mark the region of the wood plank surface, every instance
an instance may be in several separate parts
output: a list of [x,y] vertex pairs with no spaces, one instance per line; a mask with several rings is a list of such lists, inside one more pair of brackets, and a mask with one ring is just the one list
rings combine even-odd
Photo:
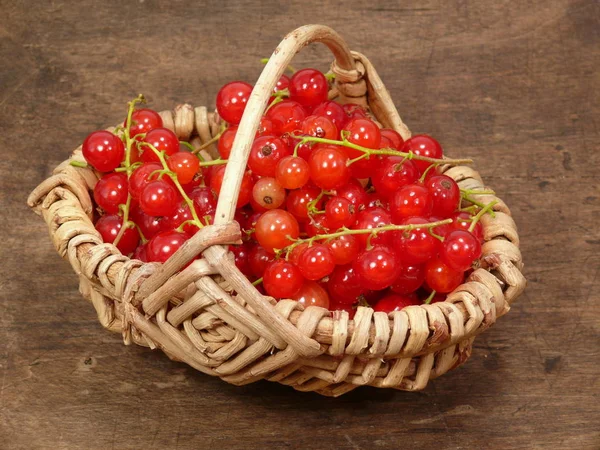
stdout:
[[[268,449],[272,448],[349,449],[407,448],[600,449],[600,176],[600,3],[594,0],[454,1],[236,1],[18,1],[0,0],[0,262],[0,447],[8,449]],[[123,346],[120,337],[101,329],[92,306],[80,297],[71,267],[54,253],[45,224],[24,205],[27,194],[93,130],[119,121],[128,100],[143,91],[157,110],[185,102],[213,107],[217,88],[232,79],[255,80],[261,69],[260,58],[269,56],[283,35],[300,25],[317,21],[332,26],[348,40],[351,48],[367,55],[375,65],[411,130],[436,135],[450,156],[472,156],[483,177],[510,206],[519,227],[529,286],[512,311],[476,341],[474,355],[466,365],[436,380],[419,394],[362,388],[335,400],[266,382],[243,387],[230,386],[147,349]],[[327,69],[330,57],[324,48],[310,46],[297,59],[297,65]]]

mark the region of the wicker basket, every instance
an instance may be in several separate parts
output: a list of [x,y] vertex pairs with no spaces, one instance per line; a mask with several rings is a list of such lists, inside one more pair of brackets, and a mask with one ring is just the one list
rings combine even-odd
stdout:
[[[397,130],[405,139],[410,136],[377,73],[365,56],[349,50],[338,34],[325,26],[311,25],[294,30],[278,45],[256,84],[239,127],[220,194],[214,225],[203,228],[164,264],[145,263],[125,257],[111,244],[103,243],[92,221],[95,208],[89,195],[101,173],[68,164],[71,159],[83,161],[80,147],[29,195],[28,204],[47,221],[54,244],[61,257],[67,257],[80,279],[80,291],[95,307],[100,323],[109,330],[122,333],[126,344],[132,343],[162,349],[170,358],[187,363],[198,370],[239,386],[264,379],[335,397],[362,385],[410,390],[424,389],[428,381],[463,363],[471,354],[473,339],[496,321],[525,287],[518,235],[508,207],[494,195],[479,194],[474,197],[485,204],[496,199],[495,218],[486,213],[482,219],[485,241],[481,266],[443,302],[407,308],[388,314],[359,306],[353,321],[346,312],[332,312],[316,307],[304,308],[293,300],[276,301],[260,294],[236,268],[226,246],[240,241],[240,226],[232,220],[240,184],[255,131],[273,87],[294,55],[310,42],[323,42],[336,57],[331,67],[336,79],[329,98],[365,105],[382,125]],[[180,105],[175,110],[161,113],[165,126],[173,130],[179,137],[197,144],[209,141],[218,131],[218,117],[203,107]],[[441,168],[464,189],[484,190],[479,174],[467,166]],[[185,268],[187,261],[201,253],[203,257]]]

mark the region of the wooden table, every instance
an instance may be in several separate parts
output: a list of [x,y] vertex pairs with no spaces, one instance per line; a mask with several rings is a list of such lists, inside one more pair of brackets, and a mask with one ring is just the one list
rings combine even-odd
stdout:
[[[600,178],[600,3],[593,1],[466,2],[462,1],[346,2],[310,1],[183,2],[82,0],[77,2],[3,2],[0,53],[0,207],[1,219],[0,312],[0,447],[10,449],[326,448],[331,449],[424,448],[493,448],[600,449],[599,365],[600,307]],[[476,341],[474,356],[465,366],[432,382],[422,393],[409,393],[363,388],[337,399],[298,393],[289,388],[265,382],[238,388],[201,374],[148,349],[123,346],[119,337],[100,328],[93,308],[78,295],[76,276],[52,249],[44,223],[25,207],[25,196],[92,131],[123,118],[126,101],[143,91],[157,110],[182,102],[212,106],[218,86],[234,79],[255,80],[261,69],[260,58],[268,56],[287,31],[313,21],[329,24],[346,37],[352,48],[370,56],[412,130],[438,136],[449,155],[472,156],[486,181],[509,203],[519,227],[529,287],[508,315]],[[296,63],[326,69],[331,58],[322,47],[308,47]]]

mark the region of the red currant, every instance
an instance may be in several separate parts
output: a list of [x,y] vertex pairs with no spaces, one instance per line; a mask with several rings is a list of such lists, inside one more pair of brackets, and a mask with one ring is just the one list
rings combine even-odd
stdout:
[[355,119],[363,118],[367,118],[366,110],[361,106],[357,104],[352,103],[348,103],[343,105],[343,109],[346,115],[348,121]]
[[302,305],[306,308],[310,306],[316,306],[328,309],[329,307],[329,297],[326,290],[321,285],[314,281],[305,280],[301,288],[292,298]]
[[343,265],[348,264],[355,260],[359,253],[360,249],[360,245],[355,235],[348,234],[340,236],[326,243],[331,251],[336,265]]
[[330,274],[335,267],[335,263],[333,255],[329,248],[323,244],[315,244],[305,249],[298,261],[298,267],[304,278],[311,280],[318,280]]
[[378,301],[373,308],[375,311],[384,312],[388,313],[394,311],[399,311],[408,306],[414,305],[418,305],[421,303],[416,295],[401,295],[393,293],[387,295]]
[[336,126],[337,130],[342,129],[346,123],[348,119],[346,113],[341,105],[334,101],[327,101],[322,103],[313,110],[313,114],[317,116],[327,117]]
[[396,156],[387,156],[378,162],[374,176],[370,179],[377,192],[381,193],[384,197],[389,197],[400,188],[416,182],[419,176],[419,171],[412,161]]
[[310,171],[308,163],[303,158],[292,156],[286,156],[278,162],[276,169],[275,178],[279,184],[286,189],[297,189],[305,185],[308,181],[310,177]]
[[358,180],[351,178],[346,185],[336,189],[337,196],[344,198],[350,201],[357,209],[363,205],[367,204],[367,194],[362,186]]
[[322,214],[313,215],[307,222],[304,222],[304,230],[309,238],[320,234],[329,234],[330,230],[326,217]]
[[348,199],[338,196],[333,196],[327,203],[325,209],[325,215],[328,225],[333,229],[338,229],[344,227],[351,227],[356,222],[357,208]]
[[134,170],[129,179],[129,191],[134,199],[138,200],[141,195],[142,190],[147,186],[151,181],[156,179],[157,175],[153,177],[149,176],[156,171],[162,170],[162,166],[157,163],[146,163]]
[[[185,222],[193,220],[193,216],[191,212],[189,207],[185,204],[179,205],[174,214],[166,218],[169,230],[177,229],[180,226]],[[183,231],[188,235],[191,236],[200,230],[196,225],[189,223],[191,224],[187,224],[183,227]],[[198,213],[197,208],[196,209],[196,213]]]
[[239,245],[230,245],[229,249],[234,255],[234,259],[236,267],[247,277],[252,275],[252,272],[249,260],[250,246],[246,243]]
[[[249,203],[252,197],[253,181],[250,173],[246,172],[243,176],[237,202],[237,209]],[[210,187],[213,189],[217,196],[220,192],[225,175],[226,165],[221,165],[212,176],[210,182]]]
[[[317,187],[307,185],[302,188],[288,192],[286,204],[287,210],[299,220],[307,220],[309,217],[308,204],[316,199],[319,195],[321,191]],[[315,207],[320,210],[323,202],[321,198],[316,204]]]
[[256,238],[261,246],[265,248],[268,252],[274,253],[275,249],[283,249],[292,243],[299,235],[299,226],[297,221],[291,213],[280,209],[274,209],[268,211],[261,215],[256,224],[255,229]]
[[420,265],[411,265],[402,261],[400,267],[398,276],[390,287],[392,291],[398,294],[409,294],[416,291],[423,283],[425,279],[425,273],[424,266]]
[[300,270],[293,264],[284,260],[276,260],[268,264],[263,276],[263,284],[267,293],[276,299],[291,298],[298,293],[304,284],[304,280]]
[[170,170],[176,173],[178,180],[181,184],[185,184],[190,183],[198,172],[200,167],[200,162],[197,156],[189,152],[176,152],[170,156],[167,162]]
[[404,141],[400,134],[396,131],[388,128],[380,129],[381,136],[387,138],[391,143],[391,148],[399,150],[403,147]]
[[272,121],[266,117],[263,116],[260,121],[259,124],[256,134],[257,138],[259,136],[273,135],[274,133],[274,127]]
[[425,281],[430,289],[432,289],[439,293],[449,293],[458,287],[462,282],[465,274],[461,271],[457,271],[449,267],[440,258],[434,258],[427,262],[425,269]]
[[197,187],[189,194],[189,198],[194,202],[196,209],[200,218],[204,216],[215,212],[217,204],[217,200],[214,193],[211,188],[207,187]]
[[258,180],[253,187],[253,200],[266,210],[279,208],[284,203],[286,195],[286,192],[284,188],[280,186],[274,178],[266,177]]
[[[178,152],[180,147],[179,140],[175,134],[170,130],[166,128],[155,128],[147,133],[142,141],[151,145],[160,152],[164,151],[167,156],[173,155],[174,153]],[[154,150],[147,146],[139,146],[143,151],[141,157],[144,162],[160,162],[159,158],[154,151]]]
[[[402,260],[407,263],[414,264],[419,264],[423,263],[437,255],[440,245],[440,241],[431,234],[427,228],[417,228],[410,231],[406,230],[397,232],[397,238],[394,242],[398,254],[402,256]],[[416,225],[429,223],[429,221],[421,217],[410,217],[401,224],[406,225]]]
[[[104,215],[99,219],[95,225],[96,230],[101,234],[102,238],[105,243],[113,243],[120,231],[122,226],[123,218],[117,215]],[[127,228],[123,234],[117,246],[117,247],[122,254],[128,255],[134,252],[139,241],[139,234],[135,228]]]
[[217,147],[220,157],[225,160],[229,159],[230,154],[237,131],[238,127],[236,126],[230,126],[222,133],[218,141]]
[[327,100],[328,92],[328,85],[326,77],[318,70],[307,68],[295,72],[291,78],[289,85],[290,99],[297,102],[306,107],[313,108]]
[[332,299],[341,304],[351,305],[355,303],[358,296],[364,293],[366,289],[361,283],[361,281],[354,270],[351,265],[338,265],[330,275],[327,284],[327,289]]
[[419,184],[412,184],[403,187],[396,191],[390,198],[390,212],[395,223],[400,223],[406,218],[414,216],[427,217],[431,214],[433,206],[431,196],[427,188]]
[[152,181],[144,187],[140,197],[140,208],[147,214],[151,216],[170,216],[174,214],[179,206],[180,198],[178,193],[172,185],[161,179],[161,180]]
[[102,130],[103,131],[96,131],[87,136],[82,145],[82,153],[85,159],[92,167],[101,172],[110,172],[117,168],[123,160],[124,156],[124,145],[119,137],[110,132]]
[[323,116],[311,115],[304,120],[302,126],[302,135],[328,139],[337,139],[338,135],[338,130],[331,120]]
[[431,195],[433,204],[432,209],[438,215],[445,218],[450,216],[459,206],[461,196],[460,189],[455,181],[451,178],[445,175],[436,175],[429,178],[425,183]]
[[274,136],[261,136],[256,138],[251,148],[248,160],[248,167],[256,174],[263,177],[274,177],[276,173],[276,169],[279,161],[283,158],[292,154],[289,148],[281,139]]
[[[352,229],[375,229],[392,223],[390,215],[386,210],[380,207],[372,207],[359,212],[356,222]],[[383,232],[380,232],[370,238],[371,245],[390,245],[393,238],[393,233],[387,231]],[[369,238],[369,234],[357,234],[356,237],[362,249],[365,247]]]
[[383,246],[377,246],[360,254],[353,264],[353,268],[366,288],[374,290],[380,290],[390,286],[397,277],[399,270],[399,262],[395,254],[390,248]]
[[130,212],[131,218],[140,229],[146,239],[150,239],[160,232],[165,231],[171,228],[171,224],[168,218],[150,216],[146,214],[139,208],[132,208]]
[[[152,130],[163,126],[163,122],[162,119],[158,113],[150,109],[145,108],[141,108],[133,111],[130,132],[130,137],[134,137],[138,135],[145,134]],[[125,120],[123,126],[127,125]]]
[[218,113],[226,122],[236,125],[240,122],[248,100],[253,88],[250,84],[240,81],[234,81],[223,86],[219,91],[216,98],[216,105]]
[[273,259],[273,255],[265,249],[259,245],[256,245],[251,248],[248,256],[248,260],[250,268],[252,274],[258,278],[263,277],[265,271],[268,265]]
[[[283,73],[277,82],[276,85],[273,90],[273,94],[283,90],[288,88],[290,81],[289,77],[284,74]],[[274,99],[274,97],[271,98]]]
[[276,104],[269,109],[266,114],[267,118],[272,121],[276,136],[286,133],[292,133],[301,130],[303,121],[307,115],[305,109],[297,102],[290,100],[285,100]]
[[[453,220],[453,222],[450,227],[452,229],[458,229],[468,231],[472,223],[473,216],[467,212],[457,212],[450,216]],[[481,222],[477,222],[477,223],[472,231],[469,231],[482,243],[484,240],[483,231],[483,227]]]
[[[402,152],[412,152],[417,155],[422,156],[439,159],[441,159],[443,155],[443,150],[439,143],[433,138],[427,135],[414,135],[406,141],[402,147]],[[413,160],[422,174],[431,164],[425,161]]]
[[163,263],[169,259],[189,238],[185,233],[181,233],[174,231],[165,231],[154,236],[147,244],[147,249],[146,251],[148,260],[152,262],[159,262]]
[[458,271],[465,271],[471,268],[472,264],[481,257],[481,245],[478,239],[472,234],[467,231],[459,230],[453,230],[445,238],[440,255],[441,260],[452,269]]
[[128,193],[128,183],[127,176],[123,173],[108,173],[99,180],[94,188],[94,199],[98,205],[105,211],[110,214],[115,214],[119,212],[119,205],[127,203]]
[[350,180],[350,171],[346,164],[348,159],[346,155],[339,147],[331,145],[325,145],[323,146],[318,146],[311,154],[308,161],[310,170],[310,177],[314,184],[323,189],[329,190],[344,186]]

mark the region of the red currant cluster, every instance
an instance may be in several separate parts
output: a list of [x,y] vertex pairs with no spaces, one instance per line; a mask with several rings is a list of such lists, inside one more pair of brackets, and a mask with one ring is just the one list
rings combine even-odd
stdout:
[[[371,304],[376,311],[390,312],[411,305],[440,300],[456,288],[480,257],[483,232],[479,219],[494,206],[478,203],[451,178],[439,173],[439,166],[467,161],[444,159],[441,145],[429,135],[416,135],[405,142],[397,131],[379,127],[363,107],[328,100],[329,82],[325,74],[313,69],[304,69],[280,78],[252,145],[239,194],[235,219],[240,223],[245,243],[231,247],[237,267],[262,291],[277,299],[290,298],[305,304],[353,313],[357,304]],[[95,225],[105,241],[114,243],[123,252],[143,261],[164,262],[202,226],[212,223],[226,165],[240,121],[253,86],[239,81],[223,85],[216,98],[218,115],[228,124],[218,136],[219,159],[211,161],[200,160],[198,149],[190,151],[170,130],[163,128],[160,115],[148,109],[134,109],[138,99],[131,102],[123,128],[114,132],[94,131],[83,143],[83,155],[89,164],[105,174],[96,185],[93,196],[103,214]]]

